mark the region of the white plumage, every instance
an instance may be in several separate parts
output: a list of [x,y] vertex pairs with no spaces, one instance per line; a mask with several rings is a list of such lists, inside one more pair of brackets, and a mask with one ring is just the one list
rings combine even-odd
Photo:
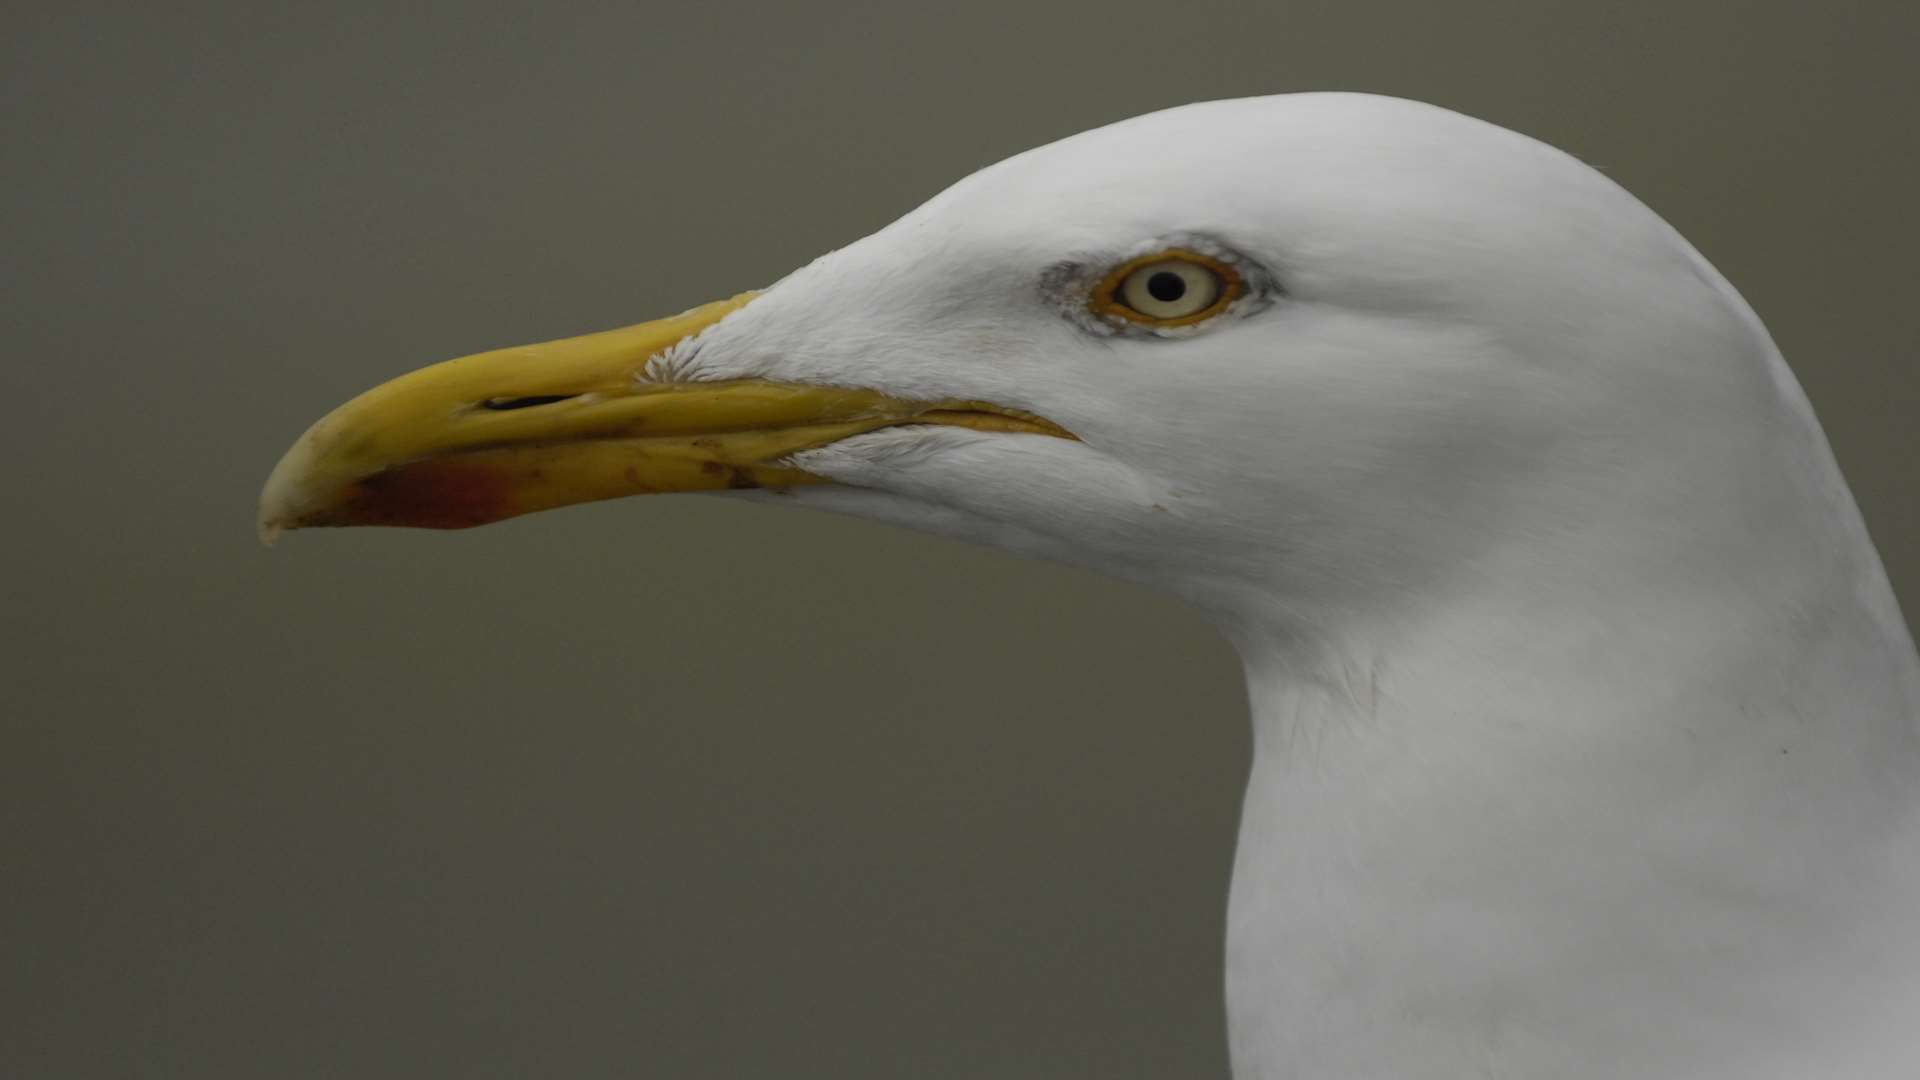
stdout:
[[[923,427],[888,428],[801,455],[800,465],[848,485],[795,490],[800,501],[1094,567],[1182,595],[1210,614],[1244,656],[1257,740],[1231,894],[1227,989],[1238,1078],[1887,1078],[1920,1076],[1920,675],[1883,571],[1811,410],[1765,330],[1731,286],[1660,218],[1590,167],[1525,137],[1423,104],[1337,93],[1207,103],[1145,116],[1028,152],[972,176],[886,229],[805,267],[695,341],[681,376],[845,383],[909,397],[986,399],[1051,417],[1084,442]],[[1101,267],[1142,248],[1197,234],[1269,269],[1279,290],[1253,309],[1175,335],[1091,335],[1035,278],[1034,267]]]
[[[1210,616],[1244,657],[1256,739],[1230,901],[1227,984],[1232,1058],[1239,1079],[1892,1080],[1920,1073],[1920,666],[1876,554],[1807,402],[1759,321],[1718,273],[1658,217],[1593,169],[1528,138],[1423,104],[1332,93],[1208,103],[1146,116],[1045,146],[975,174],[882,231],[818,260],[764,292],[622,331],[450,361],[370,391],[315,425],[274,472],[262,502],[262,528],[364,523],[457,526],[629,492],[833,479],[785,497],[1103,570],[1184,597]],[[1105,307],[1113,280],[1160,319]],[[1128,276],[1136,258],[1178,268],[1158,284]],[[1220,302],[1186,319],[1185,288],[1204,300]]]

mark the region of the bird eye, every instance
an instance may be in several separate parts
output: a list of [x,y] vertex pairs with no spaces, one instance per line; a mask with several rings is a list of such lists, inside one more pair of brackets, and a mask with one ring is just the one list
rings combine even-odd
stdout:
[[1130,261],[1112,270],[1093,293],[1094,311],[1141,323],[1159,326],[1182,326],[1197,323],[1218,314],[1244,291],[1239,274],[1229,265],[1211,257],[1188,251],[1165,251]]

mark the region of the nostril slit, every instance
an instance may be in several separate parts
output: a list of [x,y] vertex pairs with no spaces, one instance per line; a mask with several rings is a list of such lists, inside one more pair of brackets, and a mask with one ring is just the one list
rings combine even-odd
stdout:
[[490,398],[481,402],[482,407],[490,410],[501,411],[512,410],[545,405],[567,400],[578,395],[535,395],[506,398]]

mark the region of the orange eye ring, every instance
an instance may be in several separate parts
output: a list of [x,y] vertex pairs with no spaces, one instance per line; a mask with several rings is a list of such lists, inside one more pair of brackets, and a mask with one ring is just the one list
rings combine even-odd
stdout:
[[[1093,289],[1089,305],[1094,314],[1105,317],[1122,319],[1135,324],[1159,328],[1183,327],[1198,324],[1217,315],[1247,293],[1243,277],[1231,264],[1215,257],[1187,249],[1165,249],[1128,260],[1109,271]],[[1165,269],[1189,268],[1202,271],[1211,277],[1217,292],[1206,305],[1192,312],[1170,317],[1158,316],[1139,310],[1124,299],[1130,279],[1144,270],[1161,267],[1161,263],[1176,265]]]

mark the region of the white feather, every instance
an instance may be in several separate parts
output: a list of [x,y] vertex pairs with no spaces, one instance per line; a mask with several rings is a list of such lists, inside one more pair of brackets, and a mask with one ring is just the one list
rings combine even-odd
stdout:
[[[1209,613],[1245,657],[1257,742],[1232,890],[1227,987],[1237,1077],[1886,1078],[1920,1076],[1920,673],[1883,571],[1811,410],[1762,326],[1730,286],[1660,218],[1596,171],[1537,141],[1429,106],[1361,95],[1303,95],[1192,105],[1088,132],[982,170],[880,232],[803,268],[675,356],[671,378],[763,377],[1011,404],[1060,422],[1084,441],[913,429],[878,432],[803,455],[800,464],[851,486],[796,490],[802,501],[1098,568],[1184,596]],[[1273,294],[1175,340],[1090,330],[1070,282],[1183,235],[1212,238],[1273,275]]]

